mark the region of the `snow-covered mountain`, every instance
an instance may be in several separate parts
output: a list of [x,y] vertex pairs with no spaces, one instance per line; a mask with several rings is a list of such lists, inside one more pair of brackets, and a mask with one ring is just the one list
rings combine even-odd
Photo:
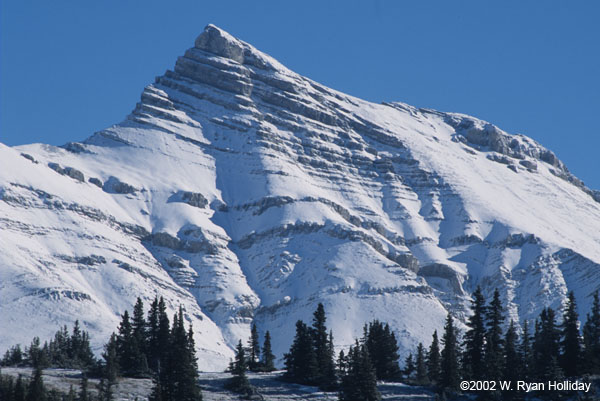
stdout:
[[509,134],[488,123],[465,115],[418,109],[402,103],[375,104],[332,90],[293,72],[270,57],[210,24],[173,68],[144,89],[140,102],[123,122],[95,134],[85,141],[58,147],[42,144],[0,148],[0,351],[15,343],[27,343],[33,335],[48,337],[61,325],[80,319],[98,347],[116,327],[125,308],[131,310],[138,295],[148,303],[157,293],[165,297],[171,314],[181,303],[195,331],[201,369],[211,370],[225,367],[239,338],[247,339],[251,322],[271,332],[278,357],[290,346],[296,319],[309,321],[318,302],[324,303],[337,346],[349,345],[373,317],[390,323],[407,353],[421,340],[428,345],[433,329],[441,329],[447,311],[464,320],[472,290],[480,284],[488,295],[499,287],[511,319],[533,319],[544,306],[560,307],[569,289],[575,291],[581,315],[588,312],[591,294],[600,287],[600,194],[585,187],[551,152],[526,136]]

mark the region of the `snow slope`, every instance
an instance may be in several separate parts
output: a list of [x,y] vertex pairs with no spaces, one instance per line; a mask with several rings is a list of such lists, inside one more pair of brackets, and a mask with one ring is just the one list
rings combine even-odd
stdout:
[[120,313],[132,307],[138,294],[148,303],[157,294],[164,295],[172,314],[181,303],[196,333],[201,369],[210,370],[224,368],[238,339],[247,339],[251,322],[273,333],[274,350],[280,358],[290,345],[296,319],[310,320],[317,303],[323,302],[338,346],[347,346],[361,333],[363,323],[376,317],[390,323],[407,353],[420,341],[429,343],[432,330],[441,328],[447,311],[464,320],[472,290],[479,284],[487,295],[499,288],[511,319],[533,319],[544,306],[560,307],[570,289],[576,292],[581,315],[589,310],[591,294],[600,287],[600,194],[585,187],[552,153],[526,136],[508,134],[489,123],[464,115],[415,108],[401,103],[375,104],[332,90],[290,71],[270,57],[210,24],[174,67],[143,90],[141,100],[125,121],[95,134],[82,143],[70,143],[60,147],[36,144],[0,149],[0,350],[38,334],[43,338],[79,317],[99,347],[117,325]]

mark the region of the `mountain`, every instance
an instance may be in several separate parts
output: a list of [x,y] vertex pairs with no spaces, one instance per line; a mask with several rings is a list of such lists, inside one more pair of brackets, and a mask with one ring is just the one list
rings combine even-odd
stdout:
[[580,315],[589,311],[591,294],[600,287],[600,193],[586,188],[553,153],[526,136],[508,134],[494,125],[466,115],[417,108],[401,103],[375,104],[332,90],[293,72],[264,53],[210,24],[174,67],[145,88],[135,109],[123,122],[96,133],[83,142],[56,147],[41,143],[0,149],[0,351],[15,343],[27,344],[33,335],[49,338],[59,326],[80,319],[98,348],[116,327],[125,308],[131,310],[138,295],[148,304],[157,293],[165,298],[171,315],[181,303],[195,331],[201,369],[221,370],[233,355],[232,348],[240,338],[247,339],[251,322],[273,334],[273,348],[279,358],[289,348],[296,319],[310,320],[318,302],[324,303],[337,346],[346,346],[361,334],[363,323],[375,318],[389,322],[399,338],[403,352],[411,351],[420,340],[428,345],[434,328],[440,330],[447,311],[464,321],[472,291],[480,284],[487,295],[499,288],[510,319],[534,319],[544,306],[560,307],[570,289],[576,293]]

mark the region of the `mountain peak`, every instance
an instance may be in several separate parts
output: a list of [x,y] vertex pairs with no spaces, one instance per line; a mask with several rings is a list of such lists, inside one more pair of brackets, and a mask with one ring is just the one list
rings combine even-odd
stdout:
[[281,64],[271,57],[261,52],[251,45],[235,37],[224,30],[212,24],[208,24],[195,41],[195,48],[222,57],[232,60],[240,64],[244,64],[254,66],[263,69],[268,69],[279,70],[284,68]]

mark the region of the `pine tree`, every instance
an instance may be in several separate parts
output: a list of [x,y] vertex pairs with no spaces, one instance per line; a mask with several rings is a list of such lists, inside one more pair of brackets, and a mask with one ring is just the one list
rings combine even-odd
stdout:
[[157,372],[158,368],[160,355],[159,344],[159,322],[158,297],[155,297],[148,312],[147,325],[147,357],[149,366],[152,371]]
[[428,377],[430,382],[435,384],[439,382],[441,371],[441,360],[439,344],[437,330],[435,330],[432,337],[432,342],[427,355],[427,369]]
[[107,381],[111,385],[116,382],[117,377],[120,375],[120,371],[118,355],[118,344],[117,337],[115,333],[113,333],[110,338],[108,342],[105,346],[102,356],[105,360],[103,376]]
[[318,368],[316,354],[313,345],[313,337],[309,329],[305,323],[300,320],[296,324],[296,333],[292,344],[289,351],[284,356],[286,372],[284,376],[287,380],[302,384],[315,384],[318,376]]
[[467,324],[469,328],[465,334],[463,361],[465,379],[470,380],[479,380],[483,379],[484,369],[484,353],[486,333],[485,320],[486,313],[485,300],[479,286],[473,294],[473,299],[471,302],[471,308],[473,313],[470,317]]
[[[557,371],[561,369],[558,363],[560,357],[559,352],[559,342],[560,334],[556,324],[554,309],[548,308],[544,308],[540,314],[539,319],[536,323],[536,329],[534,337],[534,343],[533,347],[535,367],[534,368],[535,378],[543,380],[555,380],[558,376]],[[557,361],[556,366],[551,366],[553,370],[550,370],[549,361]]]
[[[520,355],[518,348],[518,338],[516,328],[513,320],[512,319],[505,335],[504,346],[503,370],[502,379],[514,383],[523,378],[521,353]],[[509,400],[514,399],[516,395],[514,391],[505,391],[503,394],[504,399]]]
[[226,384],[227,388],[234,392],[246,395],[249,395],[253,392],[247,377],[246,372],[248,367],[244,348],[240,339],[236,351],[235,360],[232,367],[232,376]]
[[531,377],[531,372],[534,366],[533,357],[533,353],[531,343],[531,337],[529,329],[529,324],[526,319],[523,324],[523,330],[520,344],[519,348],[519,352],[521,360],[521,365],[519,370],[522,376],[522,380],[528,381]]
[[33,377],[29,384],[27,391],[26,401],[44,401],[47,399],[46,392],[43,381],[42,376],[42,371],[40,367],[35,367]]
[[82,375],[81,384],[81,388],[78,397],[78,401],[90,401],[90,396],[88,392],[88,380],[87,376],[84,371]]
[[440,379],[439,383],[442,389],[453,391],[457,391],[459,388],[460,377],[458,357],[460,352],[457,341],[457,335],[452,316],[448,313],[444,330],[443,340],[444,347],[441,353],[441,361],[440,365],[441,369]]
[[262,358],[261,362],[263,371],[270,372],[275,370],[275,364],[274,366],[275,357],[272,352],[271,341],[271,336],[269,331],[266,331],[263,345],[262,350]]
[[138,297],[135,305],[133,310],[132,327],[133,336],[137,344],[138,348],[140,352],[146,354],[148,346],[147,341],[147,328],[148,324],[145,319],[144,314],[144,308],[142,299]]
[[311,331],[315,356],[317,365],[316,382],[321,388],[326,389],[336,388],[335,366],[334,357],[332,351],[333,343],[333,337],[331,333],[331,343],[327,332],[326,321],[326,316],[323,304],[319,303],[316,310],[313,315],[313,323]]
[[584,361],[584,368],[587,374],[600,374],[600,305],[599,292],[595,291],[593,298],[593,301],[591,311],[587,316],[586,322],[583,327],[583,333],[584,353],[583,357]]
[[134,344],[133,333],[128,311],[126,310],[122,316],[122,320],[118,329],[117,342],[117,351],[120,367],[124,375],[129,376],[133,374],[136,370],[135,364],[136,362],[136,351]]
[[183,308],[180,306],[178,313],[174,316],[171,335],[171,342],[169,350],[170,358],[168,362],[168,369],[163,371],[163,376],[161,380],[163,384],[162,395],[165,400],[182,401],[194,401],[201,400],[201,395],[197,383],[198,378],[193,339],[193,333],[190,328],[188,332],[185,331],[183,312]]
[[342,377],[339,394],[338,396],[340,401],[377,401],[381,400],[381,396],[377,388],[377,384],[375,370],[371,362],[368,351],[365,345],[360,345],[357,341],[354,347],[350,348],[347,359],[348,361],[347,374]]
[[385,325],[377,319],[364,326],[364,331],[363,340],[367,347],[368,352],[376,371],[377,380],[398,381],[401,377],[401,371],[399,365],[399,348],[394,334],[387,323]]
[[568,294],[568,301],[563,314],[563,322],[561,326],[561,340],[560,344],[562,352],[560,362],[561,367],[564,373],[568,377],[575,377],[580,373],[581,351],[581,342],[579,334],[577,307],[573,291]]
[[415,364],[416,382],[419,385],[424,385],[428,383],[426,360],[425,349],[422,343],[419,343],[417,348]]
[[412,377],[415,371],[415,365],[412,353],[411,353],[406,357],[405,362],[405,367],[403,373],[407,380],[412,381]]
[[26,399],[27,392],[25,384],[21,375],[19,374],[15,384],[14,391],[14,400],[17,401],[25,401]]
[[260,367],[259,359],[260,351],[259,341],[259,337],[257,329],[256,324],[252,324],[251,333],[250,340],[249,338],[248,345],[249,354],[248,357],[248,367],[250,371],[258,371]]
[[502,376],[503,356],[503,350],[504,344],[502,332],[502,325],[504,320],[502,303],[501,303],[499,291],[496,289],[494,292],[493,298],[486,310],[486,324],[487,328],[484,361],[486,380],[500,380]]

